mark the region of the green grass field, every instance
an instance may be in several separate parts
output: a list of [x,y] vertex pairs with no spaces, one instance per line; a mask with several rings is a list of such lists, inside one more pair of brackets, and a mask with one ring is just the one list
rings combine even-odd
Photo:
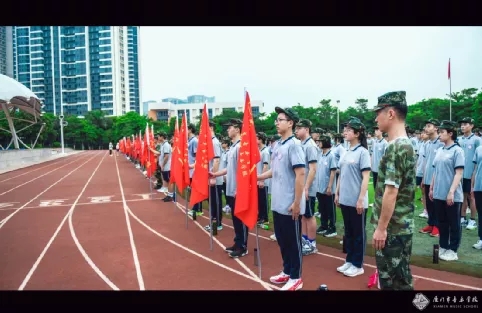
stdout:
[[[458,253],[459,261],[448,262],[440,260],[438,264],[433,264],[432,257],[433,245],[438,243],[438,238],[432,237],[427,234],[422,234],[417,231],[426,225],[427,220],[417,216],[424,211],[422,204],[419,200],[421,197],[421,192],[418,188],[416,195],[415,230],[413,238],[412,259],[412,264],[417,266],[441,270],[473,276],[482,278],[482,251],[474,249],[471,246],[478,241],[477,229],[471,230],[463,229],[461,243]],[[337,237],[328,238],[318,235],[317,242],[322,245],[329,246],[334,248],[341,249],[340,241],[343,236],[343,220],[341,210],[337,208]],[[369,208],[367,219],[367,245],[366,254],[374,257],[374,251],[371,245],[371,241],[374,230],[372,225],[369,222],[371,215],[371,208]],[[370,178],[369,193],[369,202],[373,203],[374,189]],[[272,230],[272,219],[271,212],[269,212],[270,224],[270,230]],[[227,218],[231,218],[231,214],[223,214]],[[203,208],[207,209],[207,202],[205,202]],[[223,208],[225,203],[223,196]]]

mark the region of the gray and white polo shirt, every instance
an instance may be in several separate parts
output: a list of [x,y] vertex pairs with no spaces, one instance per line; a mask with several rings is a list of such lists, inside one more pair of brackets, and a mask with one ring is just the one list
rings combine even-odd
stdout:
[[[344,155],[340,160],[340,164],[339,191],[339,203],[346,206],[352,207],[356,207],[363,179],[362,172],[371,170],[370,159],[370,155],[367,149],[359,144],[348,149]],[[363,199],[364,199],[364,208],[368,209],[368,188]]]
[[[465,163],[464,150],[455,143],[448,147],[440,147],[437,151],[432,166],[434,169],[434,175],[433,198],[439,200],[446,200],[451,186],[454,179],[456,169],[464,168]],[[463,197],[462,182],[460,182],[454,194],[454,202],[463,202]]]

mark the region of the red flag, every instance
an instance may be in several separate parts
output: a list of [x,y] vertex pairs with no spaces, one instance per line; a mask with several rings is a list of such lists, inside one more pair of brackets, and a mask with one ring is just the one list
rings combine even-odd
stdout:
[[197,149],[195,165],[191,189],[190,206],[208,199],[209,195],[209,187],[208,183],[209,175],[209,161],[214,158],[214,150],[210,132],[208,116],[206,105],[205,103],[203,111],[199,136],[198,149]]
[[187,129],[187,121],[186,114],[184,114],[182,119],[181,128],[178,137],[178,141],[174,143],[174,149],[176,149],[177,159],[174,163],[175,167],[171,163],[171,172],[175,177],[175,181],[179,192],[182,192],[186,187],[190,185],[188,154]]
[[239,161],[237,171],[237,185],[235,209],[235,216],[239,218],[250,230],[256,225],[258,215],[258,199],[257,172],[256,168],[257,164],[260,160],[260,155],[257,143],[257,138],[252,113],[250,99],[248,92],[245,93],[245,103],[243,123],[240,142],[239,157]]
[[[175,128],[173,140],[172,154],[171,159],[171,167],[172,169],[176,169],[178,168],[177,163],[179,162],[178,159],[179,154],[177,146],[178,146],[179,138],[179,134],[178,119],[176,115],[176,117]],[[170,183],[172,184],[176,183],[177,176],[172,170],[171,172]]]
[[451,68],[450,59],[449,57],[448,70],[448,79],[451,79]]

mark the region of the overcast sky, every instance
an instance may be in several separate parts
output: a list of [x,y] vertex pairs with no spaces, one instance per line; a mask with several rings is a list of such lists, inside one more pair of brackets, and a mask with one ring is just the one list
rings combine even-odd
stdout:
[[157,100],[168,97],[185,98],[189,95],[198,94],[216,97],[216,102],[243,101],[243,87],[247,88],[252,100],[264,100],[266,111],[271,111],[276,106],[291,106],[300,103],[306,106],[315,106],[322,99],[340,100],[342,109],[352,105],[357,98],[368,98],[370,107],[376,104],[377,97],[388,91],[405,90],[409,104],[431,97],[444,97],[449,91],[449,81],[447,77],[448,61],[451,57],[452,91],[458,91],[468,87],[482,88],[482,27],[141,27],[140,48],[142,101]]

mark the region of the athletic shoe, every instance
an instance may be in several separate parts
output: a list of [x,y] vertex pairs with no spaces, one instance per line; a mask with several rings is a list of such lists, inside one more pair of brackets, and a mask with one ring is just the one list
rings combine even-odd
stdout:
[[471,219],[468,222],[467,226],[466,227],[467,230],[472,230],[478,227],[477,226],[477,225],[475,220]]
[[352,266],[352,264],[348,262],[345,263],[341,266],[337,268],[337,271],[341,273],[343,273],[347,270]]
[[284,291],[295,291],[300,290],[303,286],[303,284],[302,279],[292,279],[290,278],[286,284],[279,290]]
[[280,274],[273,276],[270,277],[270,281],[275,284],[281,284],[289,282],[290,276],[286,274],[282,271],[281,270]]
[[316,231],[317,234],[322,235],[326,233],[327,231],[327,229],[322,227],[323,226],[319,226],[317,230]]
[[247,255],[248,254],[248,250],[246,249],[247,248],[243,249],[237,248],[239,249],[236,249],[228,255],[232,258],[239,258]]
[[444,254],[445,254],[447,250],[445,249],[440,247],[439,250],[439,258]]
[[273,241],[277,241],[276,236],[277,235],[273,234],[271,236],[270,234],[270,239]]
[[237,246],[236,248],[236,245],[232,245],[234,246],[228,247],[225,248],[225,252],[230,253],[231,253],[236,250]]
[[447,250],[445,253],[440,256],[440,260],[441,259],[445,261],[454,261],[458,260],[458,257],[457,253],[452,250]]
[[429,234],[432,233],[433,229],[433,227],[428,225],[419,230],[420,234],[421,233]]
[[482,250],[482,240],[478,240],[478,242],[472,246],[474,249]]
[[438,227],[434,226],[431,233],[430,232],[430,236],[435,237],[439,237],[439,231]]
[[337,234],[336,230],[332,229],[330,229],[323,234],[324,237],[331,238],[337,236]]
[[359,268],[355,266],[351,265],[347,270],[343,272],[344,275],[350,277],[355,277],[364,274],[364,270],[363,268]]

